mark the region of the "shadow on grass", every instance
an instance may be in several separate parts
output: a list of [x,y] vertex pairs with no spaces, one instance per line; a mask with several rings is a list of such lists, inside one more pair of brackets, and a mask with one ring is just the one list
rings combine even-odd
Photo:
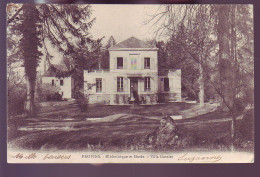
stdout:
[[[129,106],[93,106],[85,113],[78,114],[76,106],[72,104],[60,106],[55,104],[50,108],[44,108],[44,111],[40,112],[39,117],[33,118],[19,117],[9,117],[8,122],[8,143],[10,147],[37,150],[64,150],[103,151],[141,150],[150,151],[168,151],[199,150],[203,151],[212,150],[229,150],[231,140],[230,133],[231,121],[225,119],[231,116],[228,113],[216,111],[195,117],[176,121],[180,133],[178,141],[175,145],[158,147],[151,145],[146,142],[147,135],[153,132],[159,125],[160,121],[156,119],[150,119],[149,116],[163,116],[166,112],[170,114],[178,114],[180,110],[188,109],[194,105],[183,103],[171,103],[164,105],[160,105],[142,106],[141,109],[133,110],[129,109]],[[128,114],[112,121],[106,122],[92,122],[86,121],[86,117],[98,117],[123,113]],[[253,140],[249,138],[244,139],[240,137],[241,142],[238,143],[237,147],[243,150],[253,150]],[[246,122],[237,121],[238,127],[245,127]],[[249,126],[249,130],[253,131]]]
[[[147,135],[153,132],[160,124],[159,120],[144,118],[133,116],[129,116],[129,117],[110,122],[102,122],[90,123],[85,121],[83,122],[71,123],[68,129],[60,130],[41,130],[19,131],[24,133],[10,140],[10,143],[17,147],[24,149],[39,150],[67,150],[71,151],[76,150],[89,151],[115,151],[130,150],[161,151],[176,151],[193,150],[197,151],[224,150],[229,150],[231,140],[230,137],[230,133],[231,121],[209,122],[211,121],[194,121],[191,123],[186,123],[182,121],[176,121],[180,133],[178,141],[175,145],[158,147],[148,144],[146,140]],[[248,146],[241,148],[249,150],[252,149],[253,143],[246,145]]]

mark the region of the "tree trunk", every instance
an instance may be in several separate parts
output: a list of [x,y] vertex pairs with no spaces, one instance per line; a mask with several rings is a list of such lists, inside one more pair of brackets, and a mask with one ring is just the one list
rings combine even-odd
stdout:
[[101,66],[102,60],[101,62],[101,57],[99,55],[98,62],[98,70],[101,70],[102,67]]
[[[236,53],[237,53],[236,47],[237,43],[236,36],[236,6],[238,5],[232,5],[231,8],[231,46],[231,58],[234,64],[234,70],[233,70],[235,75],[233,78],[233,89],[234,87],[233,94],[233,100],[234,100],[235,100],[237,95],[239,92],[239,90],[237,86],[239,85],[239,66],[237,61],[237,57]],[[236,123],[237,109],[235,105],[234,101],[233,102],[232,109],[233,109],[233,113],[231,125],[231,133],[232,143],[231,150],[233,151],[235,150],[234,145],[236,137]]]
[[217,29],[218,33],[219,53],[219,81],[223,102],[223,106],[227,108],[231,108],[232,107],[233,93],[232,83],[231,82],[233,78],[233,73],[232,66],[230,58],[230,51],[229,36],[230,38],[229,31],[229,25],[228,21],[229,13],[229,9],[227,5],[221,5],[219,6],[218,15],[218,27]]
[[199,68],[199,73],[200,71],[199,76],[199,100],[200,106],[204,106],[204,78],[203,80],[204,76],[203,73],[203,69],[200,63]]
[[25,110],[27,114],[29,117],[33,117],[36,116],[35,103],[35,99],[34,101],[35,97],[34,98],[35,94],[35,80],[29,80],[27,77],[26,81],[27,91],[27,97],[25,105]]
[[82,99],[80,98],[84,95],[82,95],[84,92],[84,71],[82,67],[83,66],[77,66],[75,69],[74,73],[72,74],[73,82],[72,97],[76,99]]
[[235,143],[236,127],[235,129],[236,121],[236,120],[234,116],[232,117],[231,126],[231,141],[232,139],[231,148],[230,146],[231,151],[234,151],[235,149],[234,145]]
[[235,132],[235,117],[233,108],[234,98],[234,85],[233,83],[235,78],[234,77],[234,67],[232,67],[232,61],[230,53],[231,53],[231,47],[229,42],[230,40],[230,26],[229,22],[230,12],[230,6],[226,5],[219,5],[218,8],[218,26],[217,26],[219,49],[219,65],[220,87],[222,99],[222,103],[221,107],[223,111],[228,111],[232,114],[231,133],[231,140],[232,138],[231,146],[231,150],[234,150]]

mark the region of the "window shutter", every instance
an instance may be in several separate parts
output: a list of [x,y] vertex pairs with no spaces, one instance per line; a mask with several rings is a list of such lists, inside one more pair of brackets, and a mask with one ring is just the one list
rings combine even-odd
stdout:
[[150,69],[154,69],[154,62],[152,57],[150,57]]
[[154,82],[154,77],[151,77],[150,80],[150,89],[151,91],[155,91]]
[[155,64],[156,66],[155,58],[151,58],[150,60],[152,61],[152,65],[153,69],[157,69],[156,68]]
[[145,88],[144,90],[144,80],[146,79],[143,78],[139,80],[141,81],[138,83],[140,83],[140,87],[139,88],[141,92],[144,92]]
[[127,69],[127,58],[125,56],[123,59],[123,69]]
[[115,57],[114,60],[114,69],[117,69],[117,57]]
[[140,57],[140,53],[138,56],[137,54],[136,61],[137,59],[136,63],[137,61],[137,65],[136,69],[142,69],[141,64],[142,66],[141,62],[142,58]]
[[164,78],[160,78],[160,91],[164,91]]
[[123,87],[124,92],[127,92],[129,90],[128,85],[128,78],[123,78],[123,85],[124,89]]
[[141,69],[144,69],[144,65],[145,67],[144,62],[145,60],[142,56],[141,61]]
[[102,92],[104,92],[105,94],[106,90],[106,82],[105,78],[102,78]]
[[113,89],[112,92],[115,93],[117,92],[117,77],[114,77],[112,85],[113,85]]
[[92,87],[91,91],[92,93],[96,93],[96,78],[93,77],[91,80],[90,85],[91,83]]

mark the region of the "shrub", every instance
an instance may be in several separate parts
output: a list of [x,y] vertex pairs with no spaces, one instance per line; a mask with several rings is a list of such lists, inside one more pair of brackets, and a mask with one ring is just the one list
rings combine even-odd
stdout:
[[254,137],[254,109],[249,109],[251,110],[247,110],[244,115],[240,125],[239,128],[238,133],[240,134],[241,138],[249,141],[253,141]]
[[18,115],[24,113],[24,106],[26,99],[26,91],[25,87],[15,87],[9,92],[8,93],[8,114],[11,115]]
[[197,102],[198,98],[198,94],[193,94],[195,93],[188,92],[187,95],[188,99],[187,97],[187,100],[196,100]]
[[63,97],[59,94],[60,88],[61,87],[55,86],[50,85],[52,84],[43,83],[41,85],[40,83],[37,89],[38,89],[37,92],[38,90],[39,101],[44,101],[61,100],[62,98]]

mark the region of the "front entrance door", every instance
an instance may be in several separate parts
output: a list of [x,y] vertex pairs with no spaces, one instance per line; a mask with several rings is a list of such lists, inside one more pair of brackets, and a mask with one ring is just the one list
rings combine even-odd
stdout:
[[[135,99],[134,96],[137,96],[138,99],[138,78],[130,78],[130,95],[131,99],[129,100],[134,100]],[[136,92],[136,95],[133,94]]]

